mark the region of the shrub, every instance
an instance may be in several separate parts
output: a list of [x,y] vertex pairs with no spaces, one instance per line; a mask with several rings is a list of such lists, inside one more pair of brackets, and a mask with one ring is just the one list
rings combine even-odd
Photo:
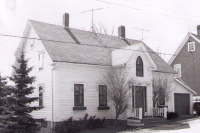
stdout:
[[91,129],[102,128],[105,126],[105,124],[104,126],[105,120],[105,116],[103,119],[95,118],[97,116],[92,116],[88,119],[87,128]]
[[65,120],[55,126],[53,130],[52,128],[52,132],[55,133],[75,133],[81,130],[81,127],[78,121],[74,120],[73,121],[73,117],[71,117],[67,120]]
[[75,133],[85,129],[93,129],[100,128],[104,127],[105,120],[105,116],[103,119],[96,118],[96,116],[91,116],[88,120],[88,114],[86,113],[84,117],[79,119],[78,121],[74,120],[73,121],[73,117],[71,117],[68,119],[63,121],[55,126],[53,130],[52,128],[52,133]]
[[168,120],[176,118],[180,117],[179,116],[177,112],[167,112],[167,118]]
[[193,107],[197,114],[198,115],[200,115],[200,102],[196,102],[196,104],[195,102]]

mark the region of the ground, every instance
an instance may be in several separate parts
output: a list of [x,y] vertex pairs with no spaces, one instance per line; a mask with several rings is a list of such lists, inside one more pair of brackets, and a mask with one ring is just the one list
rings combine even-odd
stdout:
[[[89,130],[81,131],[80,133],[114,133],[118,133],[116,132],[123,133],[200,133],[200,128],[199,130],[200,122],[200,117],[196,117],[196,118],[189,119],[178,121],[174,121],[170,124],[163,124],[155,126],[147,127],[136,128],[120,127],[109,127],[93,130]],[[180,120],[179,118],[178,120]]]
[[173,123],[169,125],[161,125],[153,127],[146,128],[142,129],[132,130],[120,132],[123,133],[200,133],[200,128],[199,130],[200,122],[200,118],[197,119],[191,120],[189,120],[189,121]]

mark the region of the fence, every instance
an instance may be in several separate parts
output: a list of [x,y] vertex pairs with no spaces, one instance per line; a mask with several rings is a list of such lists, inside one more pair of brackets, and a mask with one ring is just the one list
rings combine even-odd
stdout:
[[153,108],[153,116],[160,116],[166,118],[167,118],[167,108],[165,107],[163,108]]

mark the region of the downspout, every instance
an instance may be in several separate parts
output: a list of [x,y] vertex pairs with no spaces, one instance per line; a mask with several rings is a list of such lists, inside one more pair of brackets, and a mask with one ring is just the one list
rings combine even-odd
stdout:
[[51,126],[51,130],[54,126],[54,92],[53,94],[54,86],[54,79],[53,72],[57,67],[59,65],[55,64],[55,66],[53,63],[54,67],[52,69],[52,117]]

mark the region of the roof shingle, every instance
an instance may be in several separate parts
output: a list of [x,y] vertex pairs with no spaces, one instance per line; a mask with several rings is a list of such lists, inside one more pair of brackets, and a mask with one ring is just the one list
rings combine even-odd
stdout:
[[[46,23],[29,20],[29,22],[39,37],[40,39],[44,39],[45,40],[41,40],[43,44],[51,58],[54,62],[66,62],[86,64],[109,66],[112,64],[111,59],[111,51],[115,49],[124,47],[128,45],[133,45],[138,43],[142,41],[128,39],[124,39],[114,36],[113,36],[85,31],[72,28],[64,28],[64,27]],[[161,58],[150,48],[145,44],[143,43],[150,56],[156,65],[157,67],[157,71],[171,73],[177,73]],[[53,40],[55,41],[50,41]]]

